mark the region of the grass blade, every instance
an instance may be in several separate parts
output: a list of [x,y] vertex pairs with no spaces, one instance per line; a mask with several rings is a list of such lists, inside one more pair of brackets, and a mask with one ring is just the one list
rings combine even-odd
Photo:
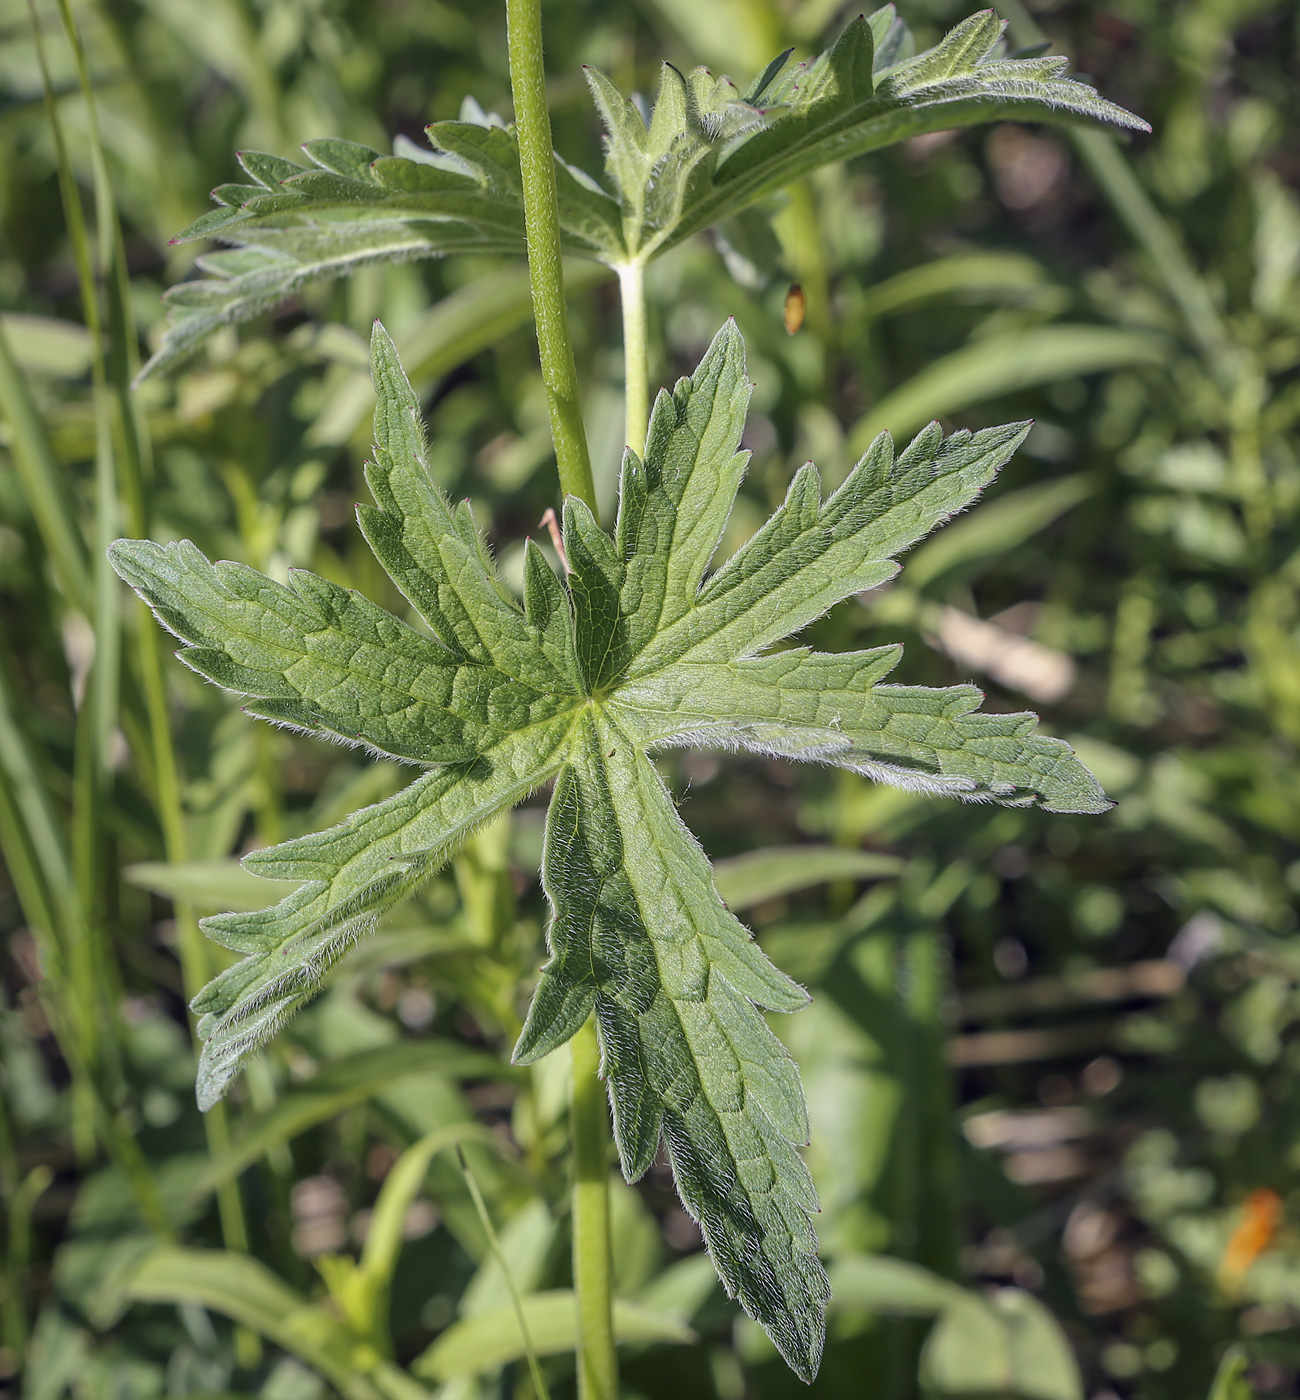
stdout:
[[1015,330],[975,341],[939,359],[886,396],[853,427],[849,435],[849,451],[855,456],[863,454],[882,430],[904,437],[934,418],[945,418],[977,404],[1054,380],[1129,366],[1163,364],[1168,354],[1168,344],[1162,337],[1109,327],[1082,325],[1053,325],[1030,331]]

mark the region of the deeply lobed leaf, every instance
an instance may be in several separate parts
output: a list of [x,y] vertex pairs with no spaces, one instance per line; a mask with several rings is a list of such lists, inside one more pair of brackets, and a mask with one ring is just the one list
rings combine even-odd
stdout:
[[[315,281],[352,272],[367,264],[468,252],[517,254],[524,251],[524,225],[517,142],[512,128],[468,105],[460,121],[435,123],[427,129],[433,151],[424,151],[404,139],[398,144],[405,154],[384,155],[360,144],[328,138],[304,143],[309,167],[260,152],[240,152],[238,159],[255,184],[219,186],[212,195],[219,206],[190,225],[173,242],[215,239],[239,245],[236,250],[198,259],[208,278],[175,286],[165,296],[172,313],[161,345],[142,372],[141,378],[183,358],[219,326],[238,323],[269,309]],[[622,248],[618,204],[592,180],[556,158],[556,181],[567,252],[616,262]]]
[[[891,5],[852,22],[829,51],[805,63],[790,65],[791,50],[779,56],[742,92],[732,80],[698,68],[686,74],[665,63],[649,120],[603,73],[584,70],[604,127],[608,191],[590,176],[556,157],[557,196],[565,251],[615,266],[649,259],[708,227],[728,225],[769,195],[822,165],[867,153],[928,132],[995,120],[1098,121],[1144,131],[1147,124],[1067,75],[1064,57],[1005,57],[1002,22],[989,9],[971,17],[921,55]],[[177,242],[210,237],[241,246],[199,260],[208,278],[174,287],[166,296],[173,313],[161,346],[142,373],[149,374],[191,352],[210,332],[271,308],[315,280],[349,273],[369,263],[468,252],[522,253],[524,227],[517,144],[512,126],[466,102],[461,120],[429,126],[430,151],[401,138],[393,156],[335,138],[305,143],[309,166],[254,151],[238,155],[253,184],[226,184],[212,191],[217,205],[178,236]]]
[[429,466],[419,405],[388,334],[377,322],[371,342],[373,376],[376,389],[375,452],[365,474],[377,506],[358,508],[358,522],[378,561],[447,649],[461,664],[488,667],[532,685],[576,696],[580,689],[567,597],[554,574],[531,543],[526,556],[523,609],[500,581],[465,501],[453,510],[435,483]]
[[605,537],[581,502],[566,503],[565,535],[577,621],[579,659],[593,692],[656,673],[674,662],[727,661],[754,654],[805,626],[849,595],[877,586],[899,571],[894,557],[969,503],[1014,453],[1031,425],[1022,423],[944,437],[938,423],[929,425],[897,458],[889,434],[880,434],[839,489],[823,503],[818,473],[810,463],[796,473],[781,509],[701,588],[701,579],[726,523],[746,457],[734,452],[749,394],[739,333],[730,322],[715,339],[696,374],[656,400],[645,465],[630,450],[625,454],[615,540]]
[[[239,564],[208,562],[193,545],[118,541],[111,560],[185,646],[179,655],[201,675],[253,699],[253,714],[431,767],[404,791],[323,833],[300,837],[244,858],[251,871],[302,885],[273,908],[204,920],[208,935],[244,957],[198,994],[201,1105],[215,1103],[244,1059],[320,987],[331,966],[370,923],[429,876],[477,826],[554,776],[542,872],[551,907],[549,954],[515,1055],[531,1060],[561,1045],[594,1011],[624,1173],[641,1175],[665,1139],[679,1190],[724,1281],[805,1380],[817,1371],[828,1291],[810,1220],[817,1198],[795,1147],[808,1136],[798,1073],[759,1010],[795,1011],[806,995],[770,962],[718,897],[705,855],[682,823],[646,751],[688,742],[823,761],[924,791],[1052,810],[1104,811],[1105,795],[1064,744],[1035,735],[1032,715],[980,715],[972,686],[937,690],[881,684],[899,658],[896,646],[843,655],[764,651],[850,594],[891,577],[897,554],[976,496],[1024,438],[1024,423],[946,437],[932,424],[899,455],[883,434],[826,502],[814,467],[801,468],[778,512],[720,570],[706,578],[747,460],[738,448],[750,389],[740,335],[729,322],[693,374],[657,398],[643,456],[626,454],[613,537],[577,502],[566,503],[567,588],[530,544],[521,605],[502,584],[467,505],[453,508],[432,481],[418,404],[382,326],[372,336],[376,449],[366,474],[376,505],[359,508],[359,521],[379,561],[429,627],[427,636],[352,592],[300,570],[283,586]],[[363,157],[346,149],[327,152],[339,180]]]

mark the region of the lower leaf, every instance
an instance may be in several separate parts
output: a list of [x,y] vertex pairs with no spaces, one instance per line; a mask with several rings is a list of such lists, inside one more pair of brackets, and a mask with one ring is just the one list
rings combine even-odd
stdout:
[[196,1091],[200,1108],[207,1110],[221,1097],[246,1056],[268,1040],[289,1017],[320,990],[330,969],[374,921],[434,873],[474,829],[545,781],[559,765],[559,753],[572,721],[564,715],[509,736],[473,762],[433,770],[388,800],[352,814],[341,825],[252,853],[244,861],[246,868],[272,879],[306,882],[275,906],[258,912],[221,914],[201,921],[204,931],[219,944],[248,956],[213,979],[193,1000],[202,1047]]
[[646,1172],[665,1137],[682,1202],[699,1224],[714,1264],[727,1289],[767,1331],[786,1360],[805,1381],[815,1376],[822,1346],[828,1288],[809,1214],[818,1208],[811,1179],[792,1143],[808,1141],[807,1117],[795,1065],[754,1004],[791,1011],[806,1002],[806,994],[773,966],[717,896],[706,856],[680,820],[657,772],[633,741],[605,715],[591,714],[559,777],[549,815],[543,875],[555,911],[548,937],[552,954],[516,1050],[516,1060],[533,1060],[562,1044],[595,1008],[623,1172],[630,1181]]

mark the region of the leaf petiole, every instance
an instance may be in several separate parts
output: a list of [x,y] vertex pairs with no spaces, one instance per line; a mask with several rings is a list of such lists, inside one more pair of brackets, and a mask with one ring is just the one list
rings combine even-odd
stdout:
[[649,415],[649,355],[644,260],[634,259],[618,266],[623,332],[625,379],[625,441],[639,456],[644,454]]

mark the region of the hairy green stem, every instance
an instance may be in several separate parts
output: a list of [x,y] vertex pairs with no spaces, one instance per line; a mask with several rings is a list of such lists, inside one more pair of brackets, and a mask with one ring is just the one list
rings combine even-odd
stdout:
[[594,1020],[590,1018],[572,1039],[572,1080],[571,1115],[574,1161],[573,1214],[573,1271],[578,1310],[579,1342],[579,1395],[582,1400],[616,1400],[618,1390],[617,1367],[612,1315],[612,1266],[609,1211],[609,1126],[605,1089],[599,1077],[599,1052]]
[[562,493],[579,497],[596,510],[595,493],[582,414],[565,298],[553,149],[543,63],[540,0],[506,0],[510,75],[519,147],[530,279],[541,365]]
[[644,452],[649,412],[649,362],[645,283],[645,263],[633,260],[618,267],[622,315],[625,377],[625,442],[639,455]]
[[[565,299],[552,140],[545,88],[540,0],[506,0],[509,57],[520,157],[530,277],[540,356],[562,493],[582,498],[594,512],[597,507],[579,395]],[[574,1161],[573,1216],[573,1270],[579,1320],[579,1393],[583,1400],[617,1400],[617,1364],[613,1339],[608,1184],[609,1129],[594,1029],[590,1023],[573,1040],[572,1126]]]

